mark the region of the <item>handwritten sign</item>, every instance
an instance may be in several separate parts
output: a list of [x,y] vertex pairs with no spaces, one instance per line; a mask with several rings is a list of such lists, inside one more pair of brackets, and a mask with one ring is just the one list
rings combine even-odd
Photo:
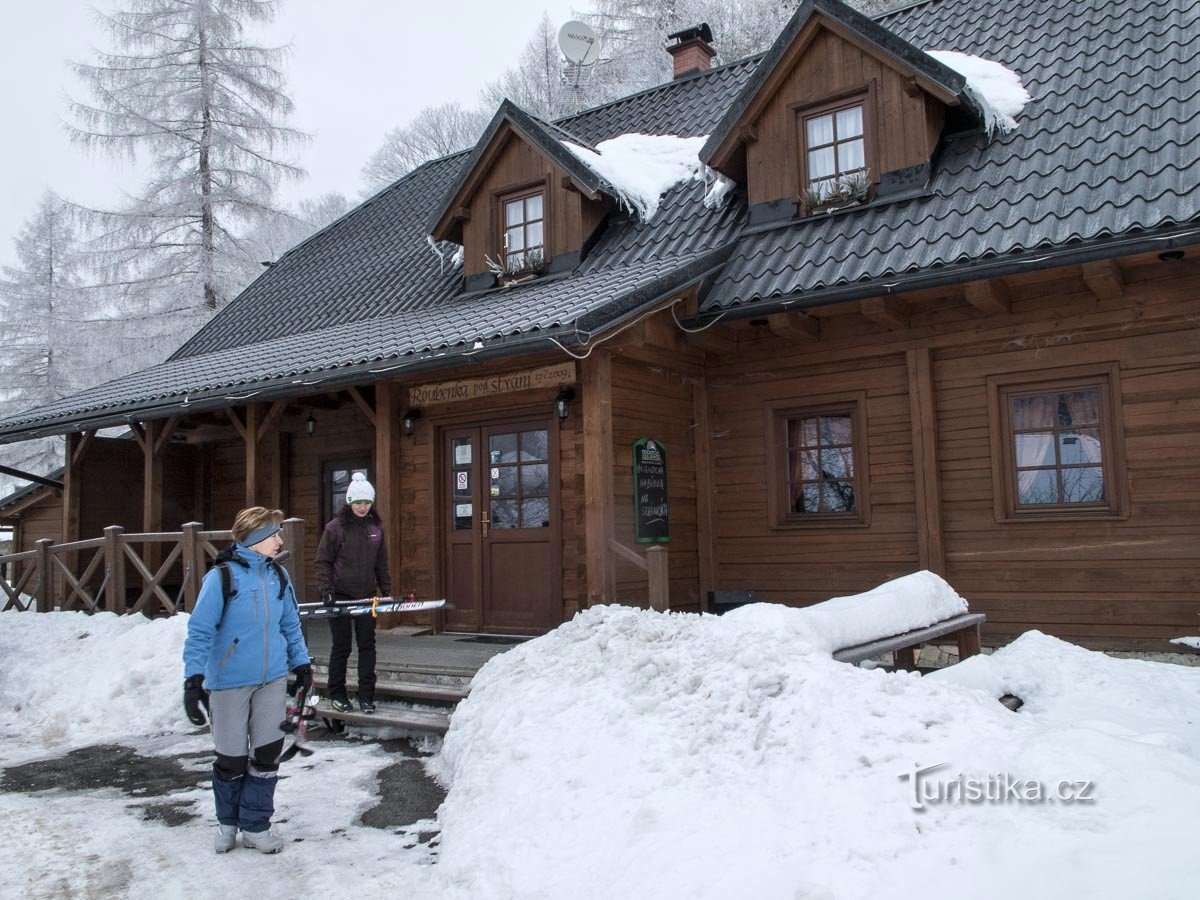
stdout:
[[555,387],[576,382],[575,362],[566,362],[536,369],[485,377],[417,386],[409,389],[410,405],[418,407],[468,400],[524,390]]
[[667,453],[665,447],[655,440],[644,438],[633,443],[634,516],[635,538],[638,543],[669,542],[669,520]]

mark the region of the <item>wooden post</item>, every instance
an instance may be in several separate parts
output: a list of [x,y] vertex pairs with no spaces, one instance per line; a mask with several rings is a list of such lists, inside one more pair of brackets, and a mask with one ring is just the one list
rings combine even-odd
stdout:
[[910,409],[919,560],[921,567],[940,575],[945,575],[945,557],[940,496],[940,478],[937,448],[937,422],[932,369],[932,355],[929,347],[906,350]]
[[305,577],[306,567],[304,553],[304,543],[305,521],[300,518],[288,518],[283,523],[284,546],[288,550],[289,554],[284,564],[292,580],[297,602],[301,603],[305,602]]
[[182,546],[181,551],[183,570],[184,610],[189,613],[193,612],[197,601],[201,582],[206,570],[203,547],[199,534],[203,527],[202,523],[193,521],[182,525]]
[[715,529],[714,523],[715,489],[712,474],[711,430],[707,380],[702,377],[693,380],[692,388],[693,410],[693,444],[696,467],[697,514],[697,543],[699,587],[699,611],[706,611],[709,593],[716,588]]
[[46,538],[35,541],[35,560],[37,584],[36,597],[36,611],[41,612],[54,611],[53,568],[49,549],[55,541]]
[[[376,494],[378,503],[377,511],[381,518],[387,545],[389,571],[392,577],[394,594],[403,591],[401,576],[402,556],[400,481],[400,420],[399,400],[402,390],[392,382],[382,381],[375,384],[375,408],[370,418],[375,427],[375,447],[374,460]],[[389,628],[401,623],[400,616],[384,615],[379,628]],[[356,390],[351,395],[366,415],[370,407]]]
[[126,612],[126,568],[121,537],[124,530],[121,526],[113,525],[105,528],[105,540],[104,549],[107,584],[105,589],[107,610],[120,614]]
[[245,508],[258,505],[258,444],[259,404],[249,402],[246,406],[245,447]]
[[669,558],[667,549],[660,545],[649,547],[646,554],[649,585],[649,599],[650,607],[655,610],[665,612],[670,610],[669,595]]
[[981,650],[980,641],[980,629],[978,625],[974,625],[958,631],[957,638],[959,657],[960,661],[974,655],[978,654]]
[[588,606],[614,601],[614,562],[609,547],[609,541],[615,537],[615,518],[613,506],[613,436],[611,394],[611,356],[602,350],[582,362],[583,453],[584,461],[586,575]]
[[64,543],[80,540],[80,494],[78,482],[80,435],[75,433],[67,433],[66,438],[63,473],[63,517],[61,538]]

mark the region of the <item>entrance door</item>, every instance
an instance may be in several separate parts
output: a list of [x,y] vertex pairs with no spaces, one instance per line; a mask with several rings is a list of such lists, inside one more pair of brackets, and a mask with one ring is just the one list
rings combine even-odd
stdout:
[[442,431],[443,487],[443,583],[451,609],[447,609],[446,622],[449,629],[538,633],[557,626],[562,621],[560,545],[558,510],[557,431],[549,418],[449,429]]

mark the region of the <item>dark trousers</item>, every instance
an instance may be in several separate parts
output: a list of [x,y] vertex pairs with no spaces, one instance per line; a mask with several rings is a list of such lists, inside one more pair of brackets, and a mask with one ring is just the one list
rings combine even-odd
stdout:
[[373,701],[376,681],[376,622],[375,617],[368,614],[356,616],[337,616],[329,619],[332,641],[328,670],[328,690],[330,696],[346,696],[346,669],[353,639],[357,644],[358,695],[360,701]]

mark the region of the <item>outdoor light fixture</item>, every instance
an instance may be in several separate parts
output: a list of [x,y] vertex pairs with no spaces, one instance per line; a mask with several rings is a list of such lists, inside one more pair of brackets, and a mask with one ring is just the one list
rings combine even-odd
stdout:
[[410,437],[415,433],[416,422],[422,415],[422,410],[419,408],[410,408],[403,413],[402,420],[402,428],[405,435]]
[[575,392],[573,388],[569,387],[562,387],[555,398],[555,406],[558,418],[561,421],[566,419],[568,415],[568,406],[575,398]]
[[308,435],[311,436],[315,433],[316,421],[314,416],[311,411],[305,421],[305,429]]

